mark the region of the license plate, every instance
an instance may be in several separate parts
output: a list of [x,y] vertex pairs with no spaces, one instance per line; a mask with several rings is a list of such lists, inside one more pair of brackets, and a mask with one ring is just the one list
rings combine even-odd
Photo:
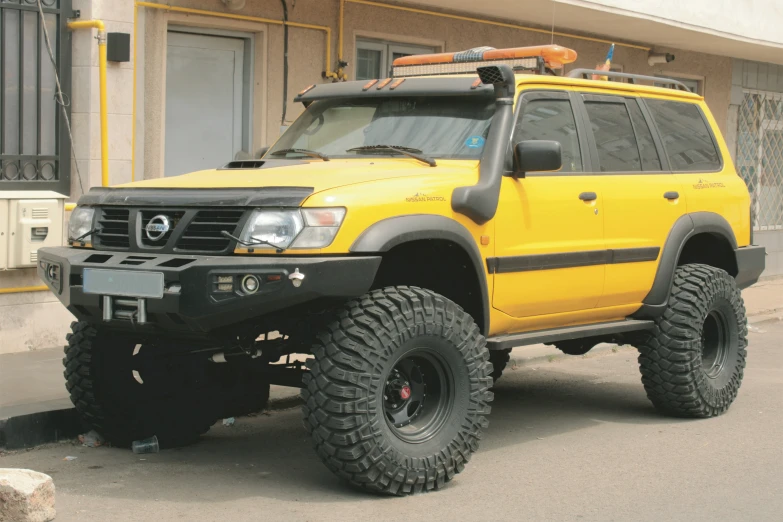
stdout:
[[83,269],[83,293],[126,297],[149,298],[163,298],[164,282],[163,273],[156,272],[131,271],[96,269]]

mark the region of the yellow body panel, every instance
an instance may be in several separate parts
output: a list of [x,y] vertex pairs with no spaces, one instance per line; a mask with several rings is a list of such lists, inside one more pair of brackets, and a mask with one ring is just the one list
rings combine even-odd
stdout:
[[[641,174],[627,174],[600,176],[604,204],[600,206],[604,216],[604,232],[606,249],[658,247],[662,249],[669,232],[677,219],[686,211],[677,175],[663,173],[651,175]],[[602,307],[641,302],[650,290],[657,270],[658,262],[623,263],[606,265],[606,280],[602,297],[598,303]],[[676,191],[681,195],[678,200],[670,201],[663,197],[665,192]]]
[[[749,244],[749,196],[743,182],[737,175],[726,146],[702,98],[694,94],[638,85],[566,78],[519,75],[518,93],[528,89],[542,89],[641,96],[692,102],[701,106],[715,132],[725,164],[721,172],[694,174],[624,174],[538,175],[521,179],[503,178],[496,217],[481,226],[451,208],[453,189],[477,183],[479,161],[439,160],[435,169],[411,158],[399,157],[296,161],[287,167],[238,170],[207,170],[177,177],[148,180],[121,186],[131,188],[238,188],[286,186],[313,187],[315,192],[302,203],[306,207],[345,207],[348,213],[332,245],[318,250],[288,250],[282,255],[344,254],[368,227],[385,219],[398,216],[428,214],[444,216],[459,222],[469,231],[483,259],[490,304],[490,335],[624,319],[638,309],[652,285],[660,257],[652,261],[490,274],[485,259],[497,256],[522,256],[630,248],[662,247],[674,222],[685,213],[704,211],[719,213],[729,221],[740,246]],[[578,199],[581,192],[596,192],[597,200],[586,202]],[[679,191],[680,197],[672,202],[662,196],[666,192]],[[268,250],[256,249],[251,255],[275,255]],[[235,252],[248,255],[246,247]],[[482,245],[481,237],[488,238],[488,245]]]
[[[599,192],[600,176],[532,176],[524,179],[504,178],[501,185],[500,201],[495,219],[496,225],[496,256],[517,256],[600,250],[606,249],[603,234],[603,214],[594,212],[601,206],[601,198],[592,202],[580,201],[579,193],[591,191]],[[555,270],[539,270],[495,274],[496,283],[492,302],[495,308],[513,317],[525,317],[591,309],[597,305],[603,289],[605,270],[604,264]],[[537,296],[534,299],[519,298],[524,295]]]

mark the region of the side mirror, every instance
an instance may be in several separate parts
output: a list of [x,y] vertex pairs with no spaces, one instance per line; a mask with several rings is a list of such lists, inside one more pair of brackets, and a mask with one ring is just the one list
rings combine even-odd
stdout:
[[544,140],[528,140],[519,142],[514,149],[514,176],[523,178],[526,172],[556,171],[562,168],[562,152],[561,145],[558,141]]

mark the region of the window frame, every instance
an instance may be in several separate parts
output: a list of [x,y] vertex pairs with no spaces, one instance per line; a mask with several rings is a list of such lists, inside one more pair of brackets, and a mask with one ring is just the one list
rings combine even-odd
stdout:
[[508,145],[506,157],[506,175],[513,176],[514,131],[526,105],[531,101],[548,100],[568,100],[574,117],[577,135],[577,142],[579,146],[582,165],[582,171],[572,172],[536,172],[526,173],[525,177],[564,176],[581,176],[589,173],[592,168],[592,161],[590,157],[589,144],[585,137],[585,124],[582,113],[575,104],[575,93],[570,91],[553,89],[531,89],[520,91],[517,96],[514,112],[514,124],[508,139]]
[[[651,115],[642,104],[639,97],[616,94],[579,93],[579,102],[584,115],[586,125],[587,139],[590,145],[593,162],[591,166],[591,173],[603,175],[651,175],[671,173],[670,166],[661,138],[657,131],[657,127],[653,126],[654,122]],[[630,112],[628,105],[636,102],[641,111],[652,137],[653,143],[661,166],[660,170],[650,170],[626,171],[605,172],[600,170],[600,160],[595,137],[590,121],[585,102],[611,103],[624,105],[632,127],[640,162],[640,167],[643,167],[642,155],[639,146],[637,129]]]
[[[682,100],[655,98],[641,95],[615,94],[598,94],[590,92],[579,92],[560,89],[540,88],[523,90],[517,94],[514,112],[514,126],[508,140],[505,175],[513,177],[513,142],[514,130],[524,107],[529,101],[543,99],[570,99],[575,121],[583,168],[582,172],[538,172],[526,173],[525,177],[605,175],[603,176],[624,175],[706,174],[721,172],[725,169],[725,160],[714,131],[700,104]],[[596,143],[584,101],[584,96],[621,98],[626,105],[635,102],[640,109],[650,132],[661,166],[661,170],[620,172],[601,172]],[[683,171],[673,170],[658,126],[646,102],[647,98],[685,104],[695,106],[707,130],[718,155],[719,167],[714,170]],[[636,127],[631,117],[635,139],[636,137]]]
[[[410,54],[425,54],[438,52],[436,46],[432,46],[405,42],[370,38],[357,36],[355,40],[354,51],[354,63],[358,63],[358,54],[360,49],[364,49],[381,52],[380,77],[370,79],[382,79],[389,78],[393,60],[393,54],[396,52],[410,52]],[[353,68],[353,75],[355,81],[356,79],[356,68]]]

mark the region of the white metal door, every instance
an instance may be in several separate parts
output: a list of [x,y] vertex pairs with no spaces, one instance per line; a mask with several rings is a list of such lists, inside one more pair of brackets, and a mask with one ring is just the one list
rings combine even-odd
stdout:
[[242,123],[244,44],[243,39],[235,38],[168,32],[166,78],[165,155],[164,176],[174,176],[194,171],[222,166],[233,159],[235,154],[242,149]]

